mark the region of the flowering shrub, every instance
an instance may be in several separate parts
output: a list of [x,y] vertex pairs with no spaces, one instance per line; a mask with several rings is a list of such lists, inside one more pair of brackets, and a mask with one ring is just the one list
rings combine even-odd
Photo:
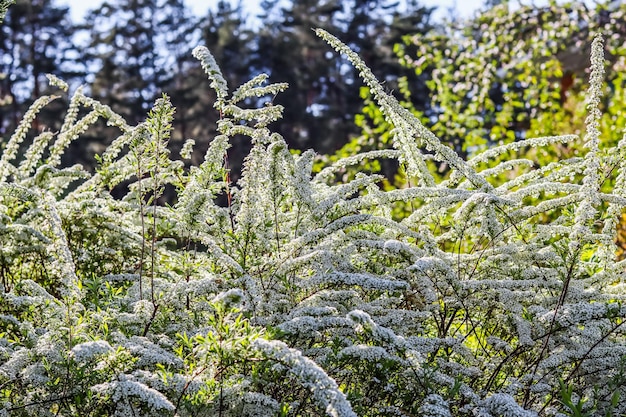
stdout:
[[[626,137],[613,150],[602,147],[598,131],[603,67],[602,38],[593,41],[585,155],[539,167],[523,156],[525,149],[579,141],[574,135],[529,139],[493,148],[464,161],[387,94],[358,56],[324,30],[317,33],[354,63],[393,127],[394,148],[344,158],[312,175],[313,151],[292,155],[282,137],[270,131],[269,124],[280,117],[282,108],[270,101],[258,108],[252,105],[287,88],[284,84],[267,84],[263,74],[230,93],[210,52],[201,46],[194,51],[210,79],[222,119],[201,165],[189,167],[171,158],[167,146],[174,110],[166,96],[158,100],[144,123],[131,127],[112,110],[76,90],[60,132],[41,132],[23,147],[37,112],[55,97],[41,97],[3,148],[0,160],[0,280],[0,416],[321,416],[453,416],[616,415],[626,414],[625,261],[615,261],[614,233],[626,199]],[[102,117],[121,134],[99,158],[98,171],[91,175],[80,166],[60,167],[62,151]],[[360,173],[347,182],[335,182],[337,171],[374,157],[398,159],[415,186],[382,192],[380,175]],[[238,184],[231,185],[224,161],[232,136],[247,135],[253,143]],[[444,182],[430,174],[432,162],[446,162],[453,172]],[[488,161],[510,151],[521,157],[490,166]],[[161,198],[166,188],[176,190],[176,202],[164,205]],[[399,218],[396,204],[410,205],[411,213]],[[180,155],[188,157],[194,146],[189,140]],[[52,84],[67,90],[65,83],[50,76]],[[601,185],[614,183],[610,194]]]

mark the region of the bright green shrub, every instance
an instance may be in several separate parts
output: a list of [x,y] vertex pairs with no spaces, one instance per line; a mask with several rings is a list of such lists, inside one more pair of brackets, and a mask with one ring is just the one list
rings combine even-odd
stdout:
[[[470,20],[447,23],[424,34],[405,36],[402,44],[396,45],[396,52],[403,65],[413,69],[429,89],[431,99],[424,111],[418,112],[410,102],[411,91],[420,87],[402,79],[396,94],[403,98],[401,104],[411,111],[444,142],[462,154],[471,156],[488,148],[526,138],[571,133],[578,135],[584,132],[585,104],[588,77],[585,73],[589,46],[596,32],[610,33],[606,40],[607,62],[600,128],[605,143],[616,145],[623,133],[615,127],[624,125],[626,110],[624,92],[625,77],[623,69],[625,64],[626,3],[606,0],[592,5],[582,1],[559,2],[552,0],[543,5],[514,5],[505,1],[478,14]],[[343,157],[357,149],[362,151],[387,147],[389,129],[368,90],[364,87],[362,93],[366,106],[356,120],[363,133],[337,153]],[[582,145],[582,140],[564,145],[532,151],[523,155],[545,165],[560,158],[571,158]],[[519,157],[514,153],[507,153],[491,164]],[[445,176],[448,166],[442,164],[433,168]],[[375,163],[361,168],[377,170],[381,167]],[[407,181],[400,177],[394,186],[402,185]],[[393,170],[383,166],[385,173]]]
[[[204,47],[194,51],[208,75],[222,119],[201,165],[191,167],[170,158],[167,146],[174,111],[166,96],[156,102],[145,123],[131,127],[107,107],[75,91],[61,131],[32,137],[26,151],[22,150],[34,116],[51,98],[39,99],[4,147],[0,163],[0,210],[2,217],[0,264],[0,416],[132,416],[277,416],[522,416],[584,413],[625,414],[624,262],[615,262],[614,229],[625,204],[625,139],[616,148],[603,148],[597,127],[603,68],[602,39],[594,40],[585,156],[534,168],[524,159],[506,161],[487,169],[484,163],[512,150],[566,143],[577,138],[573,135],[539,138],[503,145],[464,161],[386,93],[357,55],[324,31],[317,33],[350,59],[364,78],[387,121],[395,127],[390,137],[395,148],[347,157],[312,174],[314,153],[290,154],[283,138],[267,128],[283,109],[270,103],[259,108],[248,105],[284,90],[285,84],[266,84],[262,74],[230,94],[216,63]],[[60,168],[60,154],[100,117],[120,129],[120,136],[99,158],[99,168],[93,176],[79,166]],[[399,160],[415,183],[409,188],[381,191],[382,176],[360,173],[348,181],[334,182],[338,172],[361,161],[382,156]],[[253,145],[238,185],[230,184],[224,159],[233,135],[250,136]],[[425,161],[428,157],[447,164],[453,172],[445,182],[433,177]],[[522,168],[514,179],[495,184],[493,177],[516,167]],[[391,215],[397,204],[411,204],[411,214],[399,220]],[[160,199],[167,188],[176,189],[177,200],[168,206]],[[601,186],[615,176],[611,193]],[[188,155],[193,145],[190,141],[182,154]]]
[[[624,95],[624,38],[626,6],[623,2],[600,1],[593,5],[580,1],[559,2],[552,0],[543,6],[523,5],[515,7],[505,2],[481,13],[470,21],[447,25],[444,29],[434,30],[425,36],[406,36],[396,52],[404,65],[415,69],[417,74],[428,77],[427,84],[432,95],[432,104],[424,116],[432,130],[446,142],[469,154],[496,145],[526,137],[559,134],[565,131],[580,134],[584,129],[586,82],[585,67],[588,48],[596,32],[608,33],[605,47],[610,62],[606,67],[603,106],[606,110],[601,119],[601,130],[608,141],[615,145],[621,137],[620,131],[614,127],[623,125]],[[561,155],[571,156],[567,149],[559,149]]]

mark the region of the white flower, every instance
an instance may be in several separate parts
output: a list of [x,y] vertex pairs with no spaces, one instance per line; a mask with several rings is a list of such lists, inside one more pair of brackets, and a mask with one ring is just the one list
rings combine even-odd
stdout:
[[323,369],[310,359],[302,355],[299,351],[290,348],[282,342],[278,341],[270,341],[262,339],[256,339],[252,346],[261,351],[273,359],[285,364],[288,368],[290,373],[294,375],[302,385],[309,389],[312,393],[314,398],[324,406],[328,416],[333,417],[356,417],[356,416],[345,396],[339,389],[335,381],[326,374]]
[[449,407],[448,402],[439,395],[435,394],[429,394],[425,399],[419,410],[422,416],[427,417],[452,417]]
[[220,303],[223,304],[227,308],[238,305],[244,298],[244,294],[242,290],[238,288],[235,288],[221,293],[214,297],[210,302],[216,304]]
[[70,352],[70,357],[72,357],[76,362],[80,364],[88,362],[98,357],[108,353],[113,352],[113,348],[111,346],[107,341],[101,340],[97,340],[95,341],[91,341],[79,344],[73,347]]
[[120,375],[119,380],[95,385],[91,387],[91,391],[100,395],[110,395],[112,404],[119,408],[123,408],[127,406],[128,402],[124,400],[130,396],[138,400],[146,406],[152,411],[151,415],[162,415],[163,412],[172,412],[176,407],[162,394],[156,390],[134,380],[132,376],[126,375]]
[[495,393],[483,401],[483,408],[491,415],[501,417],[535,417],[539,414],[533,411],[526,410],[516,403],[513,397],[507,394]]

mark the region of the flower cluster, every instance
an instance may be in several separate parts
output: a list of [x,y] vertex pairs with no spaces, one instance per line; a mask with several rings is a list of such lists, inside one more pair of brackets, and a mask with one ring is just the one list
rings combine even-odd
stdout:
[[[284,138],[270,130],[270,123],[280,117],[283,108],[270,102],[257,108],[259,98],[284,91],[285,84],[266,84],[267,76],[258,76],[231,94],[209,50],[200,47],[194,50],[216,91],[221,120],[200,166],[189,167],[169,156],[169,137],[174,110],[166,96],[159,99],[145,122],[132,127],[110,109],[76,90],[60,132],[34,136],[26,152],[19,152],[36,114],[54,97],[38,99],[1,152],[0,177],[0,415],[60,415],[257,416],[513,416],[558,415],[577,410],[604,415],[626,414],[626,350],[624,261],[615,257],[614,233],[626,201],[626,163],[604,145],[597,129],[603,60],[601,37],[593,41],[590,102],[585,155],[540,166],[529,156],[500,162],[506,154],[577,141],[576,135],[551,136],[494,147],[467,160],[443,143],[387,93],[356,53],[320,29],[317,33],[357,66],[393,130],[394,148],[354,155],[314,171],[315,153],[291,154]],[[92,175],[77,167],[60,167],[62,151],[101,117],[120,130],[120,137],[100,156],[98,171]],[[366,159],[396,158],[410,178],[405,189],[383,190],[381,176],[361,173],[339,182],[335,174]],[[234,135],[249,136],[252,146],[237,184],[231,184],[225,159]],[[432,173],[439,162],[450,166],[450,175],[442,180]],[[161,200],[165,189],[175,189],[176,199],[166,205]],[[193,141],[185,142],[184,158],[193,153]],[[63,89],[67,86],[52,76],[50,82]]]

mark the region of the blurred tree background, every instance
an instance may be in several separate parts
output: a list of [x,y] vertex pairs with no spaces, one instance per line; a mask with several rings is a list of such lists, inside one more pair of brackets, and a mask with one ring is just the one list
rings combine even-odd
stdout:
[[[363,104],[359,97],[360,82],[353,68],[337,57],[311,29],[319,26],[333,32],[361,54],[374,71],[394,90],[399,75],[420,83],[414,71],[401,65],[392,50],[405,34],[424,33],[433,28],[431,10],[412,0],[402,3],[391,0],[325,0],[263,1],[260,16],[247,15],[243,2],[219,1],[203,16],[193,16],[181,0],[107,0],[92,10],[82,24],[70,21],[67,7],[57,5],[54,0],[18,0],[10,9],[0,30],[0,72],[9,75],[0,81],[0,97],[5,97],[0,116],[0,136],[8,137],[30,104],[40,95],[51,93],[44,74],[51,73],[67,81],[74,87],[84,83],[87,92],[133,123],[143,120],[152,103],[164,91],[170,96],[177,110],[172,146],[175,153],[186,138],[194,138],[198,144],[196,158],[200,158],[215,130],[219,116],[212,108],[213,99],[204,73],[190,53],[197,44],[206,45],[214,55],[232,89],[262,72],[268,73],[272,82],[289,82],[291,89],[274,100],[285,107],[284,118],[273,127],[296,149],[314,148],[319,153],[334,152],[360,132],[353,119],[361,111]],[[119,133],[102,123],[74,144],[66,155],[67,163],[81,162],[93,168],[93,155],[102,151]],[[59,100],[58,108],[53,106],[38,117],[35,131],[59,130],[64,104]],[[234,171],[248,144],[242,139],[230,152]],[[427,101],[427,95],[416,95],[413,105],[421,109]]]
[[[325,28],[351,46],[393,93],[431,129],[460,153],[470,155],[492,145],[531,136],[579,132],[584,120],[584,87],[590,40],[594,31],[605,30],[610,61],[605,104],[607,118],[624,118],[625,6],[622,1],[574,2],[550,2],[542,6],[509,6],[508,2],[488,0],[469,22],[449,11],[445,20],[434,20],[433,11],[416,0],[262,0],[260,16],[248,15],[243,2],[219,1],[203,16],[193,16],[182,0],[107,0],[89,12],[85,23],[71,22],[67,7],[57,5],[54,0],[17,0],[9,9],[0,31],[0,74],[8,75],[0,80],[0,135],[6,140],[34,98],[51,93],[45,75],[50,72],[69,82],[73,88],[85,83],[87,92],[133,123],[144,119],[152,103],[165,91],[177,109],[171,150],[176,153],[186,138],[197,140],[195,159],[201,158],[214,133],[219,115],[212,107],[213,99],[205,75],[190,54],[196,44],[206,45],[214,55],[232,89],[261,72],[268,73],[272,82],[289,82],[290,89],[274,99],[285,107],[284,118],[272,127],[284,136],[293,149],[312,149],[327,155],[387,147],[390,130],[371,103],[353,68],[329,49],[310,29],[317,27]],[[94,166],[94,154],[101,152],[119,133],[102,123],[70,147],[66,162]],[[37,118],[35,133],[59,130],[64,106],[60,97],[57,106],[50,106]],[[248,142],[242,138],[229,152],[235,179],[240,158],[247,153]],[[391,178],[399,167],[381,164],[363,169],[383,170]],[[622,132],[606,132],[611,142],[618,140]],[[571,149],[547,157],[571,156]],[[446,167],[433,167],[445,175]]]

